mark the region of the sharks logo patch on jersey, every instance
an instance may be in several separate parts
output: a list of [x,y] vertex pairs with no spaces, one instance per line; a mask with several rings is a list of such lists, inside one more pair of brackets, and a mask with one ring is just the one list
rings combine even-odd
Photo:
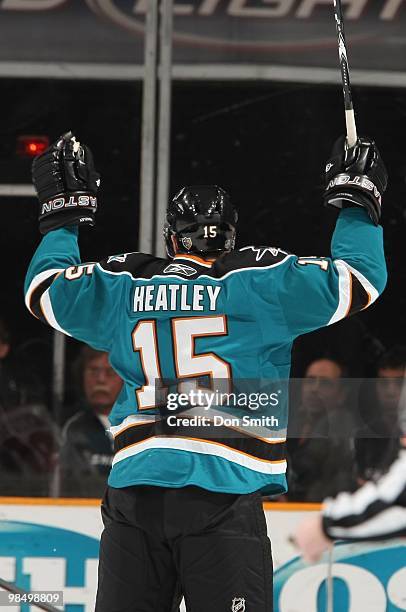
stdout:
[[252,250],[255,254],[256,252],[256,261],[261,261],[262,258],[268,253],[270,253],[273,257],[277,257],[280,253],[287,254],[287,253],[278,248],[272,247],[259,247],[249,246],[241,249],[240,248],[241,251]]
[[107,262],[107,264],[112,262],[125,263],[128,255],[130,255],[127,253],[125,254],[112,256],[108,257]]

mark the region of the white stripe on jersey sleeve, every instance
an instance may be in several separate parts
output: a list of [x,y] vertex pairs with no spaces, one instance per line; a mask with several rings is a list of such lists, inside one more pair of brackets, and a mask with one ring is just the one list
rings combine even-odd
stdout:
[[370,299],[368,306],[377,300],[379,296],[379,292],[377,290],[363,274],[346,262],[342,260],[342,262],[347,268],[357,279],[361,284],[369,295]]
[[364,275],[345,261],[337,259],[333,261],[333,262],[337,269],[339,276],[339,303],[336,311],[328,323],[330,325],[346,317],[351,307],[352,295],[352,283],[351,274],[358,280],[366,292],[369,296],[369,301],[367,306],[371,305],[379,297],[379,293],[376,289]]
[[406,529],[406,508],[396,507],[390,507],[358,525],[351,527],[340,527],[330,526],[328,530],[329,537],[337,539],[354,538],[367,538],[380,537],[385,538],[385,536],[389,537],[393,534]]
[[328,323],[329,326],[346,317],[351,305],[351,278],[349,270],[343,261],[339,260],[334,260],[333,264],[335,265],[339,275],[339,301],[337,309]]
[[41,307],[44,315],[49,325],[58,331],[61,332],[70,337],[73,337],[69,333],[60,326],[56,320],[53,309],[51,301],[49,292],[50,288],[41,296],[40,303]]
[[25,296],[25,303],[28,310],[34,315],[30,307],[30,302],[32,294],[39,285],[50,277],[60,272],[63,272],[63,269],[50,269],[40,273],[34,277],[30,284]]

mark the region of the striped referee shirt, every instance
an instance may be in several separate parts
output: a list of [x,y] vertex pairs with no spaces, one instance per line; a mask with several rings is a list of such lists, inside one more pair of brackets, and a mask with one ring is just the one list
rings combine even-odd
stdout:
[[353,494],[343,492],[334,499],[326,499],[323,510],[323,528],[326,535],[331,539],[366,540],[375,540],[399,537],[406,537],[406,451],[402,451],[401,455],[392,465],[389,471],[375,483],[368,482]]

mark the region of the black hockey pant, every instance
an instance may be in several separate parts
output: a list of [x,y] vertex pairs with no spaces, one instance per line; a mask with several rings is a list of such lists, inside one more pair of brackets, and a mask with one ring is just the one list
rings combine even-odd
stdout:
[[96,612],[177,612],[183,595],[188,612],[272,612],[272,561],[270,541],[267,537],[265,519],[259,494],[236,495],[211,492],[192,486],[177,489],[148,486],[136,486],[119,489],[108,487],[101,507],[105,527],[101,540]]

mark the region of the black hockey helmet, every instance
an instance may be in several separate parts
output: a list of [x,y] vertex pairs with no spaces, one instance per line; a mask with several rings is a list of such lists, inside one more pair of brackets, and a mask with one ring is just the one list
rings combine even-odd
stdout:
[[233,250],[235,242],[238,214],[225,190],[215,185],[184,186],[170,203],[167,209],[166,222],[164,226],[164,237],[168,256],[172,258],[175,254],[172,239],[172,235],[176,240],[179,253],[209,253]]

